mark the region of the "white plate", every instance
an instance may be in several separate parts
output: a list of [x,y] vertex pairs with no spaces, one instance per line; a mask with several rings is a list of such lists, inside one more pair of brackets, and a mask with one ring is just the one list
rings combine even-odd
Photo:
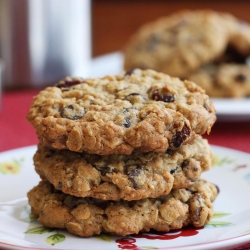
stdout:
[[214,204],[215,217],[202,229],[185,229],[173,233],[159,234],[158,235],[145,233],[138,236],[133,235],[129,237],[115,237],[107,235],[103,235],[96,237],[87,238],[82,238],[71,235],[63,230],[50,230],[41,226],[37,221],[33,221],[30,215],[30,209],[27,203],[26,193],[34,186],[38,184],[39,179],[34,170],[32,158],[36,150],[36,146],[31,146],[0,153],[0,185],[1,189],[0,196],[0,247],[11,249],[98,249],[106,250],[121,249],[131,249],[133,245],[137,249],[193,249],[226,249],[246,243],[250,241],[250,155],[242,152],[216,146],[212,146],[215,164],[210,171],[203,174],[203,177],[219,186],[220,193]]
[[[237,99],[223,98],[211,98],[215,106],[217,115],[218,121],[250,121],[250,98]],[[104,76],[108,74],[120,74],[123,70],[123,54],[120,52],[116,52],[107,54],[93,59],[90,75],[90,77],[100,77]]]
[[250,121],[250,98],[236,99],[224,98],[226,99],[215,98],[211,98],[215,106],[217,115],[219,121]]

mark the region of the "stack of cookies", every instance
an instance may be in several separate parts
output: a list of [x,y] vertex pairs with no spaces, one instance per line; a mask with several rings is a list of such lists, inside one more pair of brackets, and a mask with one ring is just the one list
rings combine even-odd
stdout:
[[40,183],[27,193],[32,212],[44,226],[55,228],[67,229],[70,233],[84,237],[105,233],[121,235],[135,234],[152,229],[165,232],[189,225],[201,227],[211,219],[213,212],[212,204],[218,193],[216,186],[200,178],[202,172],[211,169],[211,150],[207,140],[202,138],[202,134],[209,133],[216,119],[214,108],[204,90],[191,81],[183,81],[155,71],[135,69],[120,75],[91,79],[68,78],[40,92],[34,99],[27,117],[28,121],[34,126],[40,142],[33,158],[36,172],[41,178]]
[[210,97],[233,97],[233,98],[250,96],[250,69],[249,65],[250,45],[250,25],[227,13],[216,12],[211,10],[197,10],[189,11],[181,11],[142,26],[131,38],[124,49],[124,66],[125,70],[129,70],[133,68],[152,69],[183,79],[188,79],[200,85]]

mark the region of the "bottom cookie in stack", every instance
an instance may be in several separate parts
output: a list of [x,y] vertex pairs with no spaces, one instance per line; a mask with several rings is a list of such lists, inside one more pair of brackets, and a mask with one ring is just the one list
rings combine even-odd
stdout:
[[200,228],[211,219],[213,212],[212,202],[219,192],[216,186],[204,180],[199,179],[202,172],[210,169],[212,156],[210,147],[206,139],[198,135],[191,144],[183,145],[177,149],[173,150],[168,149],[165,153],[133,153],[129,155],[114,155],[104,156],[73,152],[68,150],[57,150],[39,145],[33,158],[36,172],[40,175],[42,181],[28,193],[28,197],[32,212],[44,226],[55,228],[66,228],[69,232],[83,237],[87,237],[105,232],[116,235],[122,235],[135,234],[152,229],[165,232],[174,229],[179,229],[190,224]]
[[196,227],[204,226],[211,218],[213,213],[213,207],[212,203],[218,194],[218,190],[216,186],[204,180],[199,180],[188,189],[180,189],[172,190],[168,195],[155,198],[149,198],[136,201],[127,201],[123,200],[115,201],[108,201],[92,198],[82,198],[66,194],[55,189],[47,180],[42,181],[28,193],[29,202],[34,215],[38,216],[38,221],[45,226],[53,228],[67,229],[70,233],[84,237],[88,237],[102,233],[107,233],[124,236],[141,232],[146,232],[152,229],[163,232],[167,232],[174,229],[179,229],[188,225],[192,225]]

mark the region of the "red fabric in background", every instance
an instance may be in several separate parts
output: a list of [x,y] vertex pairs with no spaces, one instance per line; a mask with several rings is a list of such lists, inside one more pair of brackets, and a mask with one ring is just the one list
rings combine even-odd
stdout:
[[[2,98],[2,102],[0,114],[0,152],[11,149],[32,145],[37,144],[38,142],[34,129],[28,121],[26,121],[26,116],[33,98],[40,90],[23,90],[21,91],[4,92]],[[216,122],[212,129],[210,135],[204,135],[204,137],[208,139],[210,144],[217,145],[234,149],[250,153],[250,118],[248,122]]]
[[4,92],[2,96],[2,102],[0,105],[1,109],[0,110],[0,152],[16,148],[37,144],[38,140],[34,129],[28,121],[26,120],[26,116],[33,98],[38,92],[38,90],[21,90],[23,91],[18,91]]

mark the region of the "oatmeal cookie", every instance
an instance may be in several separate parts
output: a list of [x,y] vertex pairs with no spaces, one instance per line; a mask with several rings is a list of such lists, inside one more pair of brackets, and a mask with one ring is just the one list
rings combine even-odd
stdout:
[[212,202],[216,197],[218,193],[216,186],[203,180],[200,180],[190,188],[173,190],[169,195],[160,197],[153,199],[144,199],[136,201],[106,201],[90,198],[81,198],[65,194],[60,191],[55,190],[52,184],[47,181],[41,181],[38,185],[28,192],[28,197],[32,212],[44,226],[54,228],[67,229],[70,233],[84,237],[88,237],[103,233],[107,233],[124,236],[130,234],[135,234],[153,229],[158,231],[167,232],[174,229],[179,229],[188,225],[193,225],[196,227],[204,226],[211,218],[213,214],[213,207]]
[[143,25],[130,39],[124,49],[124,66],[125,70],[136,68],[146,69],[150,68],[176,77],[186,77],[188,73],[213,60],[223,53],[228,43],[229,37],[229,30],[225,26],[217,12],[210,10],[200,10],[192,11],[184,10]]
[[177,148],[181,145],[192,141],[197,134],[209,133],[216,119],[215,110],[204,90],[191,81],[183,81],[155,71],[135,69],[135,70],[116,76],[109,75],[102,78],[91,78],[87,79],[69,78],[59,82],[56,86],[46,88],[35,97],[27,117],[28,121],[33,125],[40,141],[43,145],[59,149],[68,149],[72,151],[103,155],[116,154],[130,154],[134,152],[164,152],[169,148]]
[[168,150],[164,153],[133,153],[130,155],[115,155],[101,156],[92,154],[78,153],[67,150],[56,150],[39,145],[37,151],[34,156],[34,161],[35,169],[42,179],[46,179],[53,184],[56,189],[68,194],[80,197],[91,197],[106,200],[117,200],[121,199],[128,200],[137,200],[145,198],[154,198],[158,196],[168,194],[172,188],[186,188],[194,184],[198,179],[203,171],[209,170],[211,166],[211,149],[206,139],[202,139],[199,135],[192,144],[184,145],[176,150]]
[[198,84],[204,89],[205,89],[207,94],[212,97],[226,97],[237,98],[250,96],[250,67],[246,65],[241,64],[225,63],[221,63],[219,64],[210,64],[202,67],[191,74],[188,78],[189,79],[196,82]]
[[246,58],[250,55],[250,24],[228,13],[218,12],[217,12],[221,19],[220,23],[221,23],[225,26],[229,33],[228,41],[228,45],[227,46],[231,48],[237,52],[240,55]]

